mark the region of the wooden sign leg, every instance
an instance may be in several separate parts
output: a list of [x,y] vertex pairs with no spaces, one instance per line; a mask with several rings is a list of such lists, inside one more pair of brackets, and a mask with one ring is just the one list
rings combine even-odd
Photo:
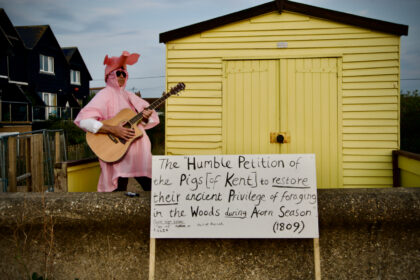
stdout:
[[319,238],[315,238],[313,239],[314,245],[314,261],[315,275],[315,279],[317,280],[321,280],[321,272],[320,257],[320,253]]
[[150,241],[150,247],[149,264],[149,280],[154,280],[155,276],[155,260],[156,244],[156,240],[155,238],[151,238]]

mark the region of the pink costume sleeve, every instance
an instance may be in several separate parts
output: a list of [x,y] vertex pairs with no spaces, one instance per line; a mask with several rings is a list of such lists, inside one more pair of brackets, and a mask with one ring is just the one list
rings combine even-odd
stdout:
[[107,103],[110,99],[107,99],[107,91],[105,90],[101,90],[103,91],[98,92],[90,102],[84,107],[81,110],[74,121],[75,124],[80,127],[80,121],[84,119],[93,118],[99,121],[101,121],[108,118],[107,115],[108,115],[107,108],[108,108]]

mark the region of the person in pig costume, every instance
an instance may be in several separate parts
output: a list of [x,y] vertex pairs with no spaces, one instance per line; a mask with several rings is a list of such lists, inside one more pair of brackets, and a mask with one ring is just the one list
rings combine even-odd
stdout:
[[98,192],[126,191],[129,177],[135,177],[145,191],[150,191],[151,187],[151,163],[152,159],[151,150],[151,143],[145,131],[159,124],[159,119],[157,113],[153,110],[147,109],[150,104],[133,93],[125,90],[125,88],[128,78],[127,65],[134,65],[138,60],[140,55],[136,53],[131,53],[124,51],[120,57],[110,57],[106,56],[104,60],[105,70],[105,77],[106,87],[97,93],[91,101],[80,111],[75,120],[75,124],[84,130],[94,133],[110,133],[120,138],[127,140],[133,137],[134,133],[132,129],[125,128],[121,125],[115,126],[110,126],[102,123],[101,121],[109,119],[113,117],[123,109],[129,108],[135,112],[143,112],[144,121],[138,126],[144,135],[132,142],[127,152],[121,160],[111,163],[107,163],[100,160],[101,172],[97,188]]

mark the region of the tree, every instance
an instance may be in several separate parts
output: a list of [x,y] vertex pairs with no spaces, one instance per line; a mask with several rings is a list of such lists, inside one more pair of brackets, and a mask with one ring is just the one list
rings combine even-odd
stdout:
[[415,153],[420,153],[420,98],[419,89],[414,91],[408,91],[405,93],[401,92],[401,150],[404,150]]

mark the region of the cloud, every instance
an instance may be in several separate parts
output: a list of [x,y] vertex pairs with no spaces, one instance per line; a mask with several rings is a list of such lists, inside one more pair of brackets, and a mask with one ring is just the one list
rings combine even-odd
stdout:
[[76,22],[74,21],[78,19],[74,16],[75,15],[66,9],[63,9],[55,7],[49,6],[44,11],[44,19],[45,21],[49,21],[56,22],[54,21]]
[[[159,33],[199,22],[269,2],[271,0],[218,0],[208,1],[186,0],[127,0],[123,2],[112,0],[91,1],[79,0],[0,0],[0,7],[3,7],[14,25],[38,25],[49,24],[62,47],[71,46],[77,46],[93,78],[100,80],[91,84],[92,86],[103,85],[103,59],[106,54],[113,55],[119,55],[122,50],[141,53],[141,59],[130,71],[131,77],[165,75],[165,44],[159,44]],[[420,10],[420,0],[371,0],[367,2],[363,0],[295,0],[297,2],[358,15],[409,25],[409,35],[401,37],[401,78],[419,75],[420,55],[418,48],[420,41],[420,22],[417,11]],[[164,87],[164,79],[153,79],[149,80],[129,80],[129,85],[139,88],[147,88]],[[160,94],[158,90],[154,89],[150,93],[156,92]]]
[[357,13],[357,14],[361,16],[368,17],[369,13],[369,11],[365,9],[366,10],[362,10]]

